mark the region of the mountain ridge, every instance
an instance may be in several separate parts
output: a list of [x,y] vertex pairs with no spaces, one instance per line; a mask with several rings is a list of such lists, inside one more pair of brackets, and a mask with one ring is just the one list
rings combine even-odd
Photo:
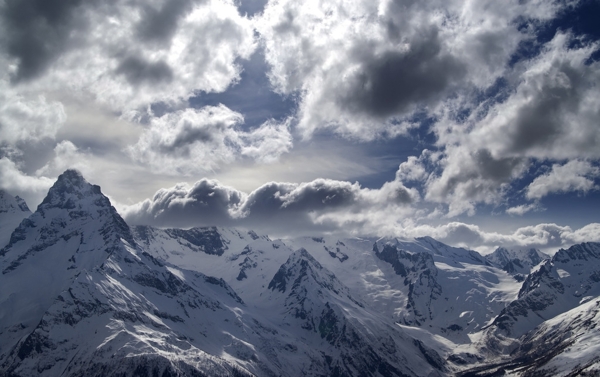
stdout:
[[[62,174],[34,213],[20,222],[0,256],[0,376],[160,375],[287,376],[423,376],[484,375],[510,369],[514,375],[549,375],[600,371],[600,361],[590,353],[578,353],[581,347],[591,347],[600,337],[593,324],[597,317],[600,294],[600,243],[584,243],[560,250],[548,260],[540,251],[497,249],[492,256],[484,256],[472,250],[448,246],[428,236],[409,240],[394,238],[339,238],[328,236],[275,240],[252,231],[218,227],[157,229],[149,226],[128,227],[98,186],[88,183],[78,171],[69,170]],[[530,271],[513,271],[504,267],[515,260]],[[26,212],[16,198],[10,197],[12,211]]]

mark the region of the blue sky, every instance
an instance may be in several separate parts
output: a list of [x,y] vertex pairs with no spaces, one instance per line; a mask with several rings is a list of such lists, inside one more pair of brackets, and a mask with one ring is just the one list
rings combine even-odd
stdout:
[[277,236],[324,233],[361,236],[388,235],[411,237],[428,235],[449,243],[490,251],[496,246],[539,247],[549,251],[580,241],[600,241],[600,122],[600,1],[458,1],[364,0],[326,2],[194,0],[117,1],[101,4],[89,1],[6,0],[0,3],[0,186],[36,206],[59,173],[68,168],[78,168],[89,181],[100,185],[129,223],[184,227],[214,225],[248,227]]

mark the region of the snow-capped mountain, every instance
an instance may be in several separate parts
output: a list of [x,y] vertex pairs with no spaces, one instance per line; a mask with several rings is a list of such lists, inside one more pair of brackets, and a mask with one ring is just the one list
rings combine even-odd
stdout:
[[[285,327],[300,328],[307,330],[300,335],[323,353],[331,375],[369,376],[381,375],[388,376],[439,375],[445,370],[443,359],[433,350],[409,337],[391,321],[370,310],[362,303],[353,298],[349,290],[329,271],[325,268],[304,249],[299,249],[290,255],[288,259],[279,269],[267,287],[270,291],[268,302],[265,306],[272,313],[281,317],[281,322]],[[422,359],[418,367],[412,361]]]
[[493,359],[489,359],[484,363],[479,362],[477,366],[457,374],[459,376],[519,376],[523,377],[546,376],[600,376],[600,330],[598,326],[600,319],[600,297],[596,297],[574,308],[545,321],[519,338],[513,351]]
[[411,240],[391,239],[381,239],[374,242],[370,253],[361,253],[363,258],[369,258],[377,269],[376,278],[368,281],[369,292],[362,292],[380,302],[381,296],[372,290],[386,291],[391,299],[386,300],[388,314],[401,324],[409,326],[426,327],[432,332],[460,343],[470,342],[467,334],[482,328],[487,324],[511,301],[515,298],[520,286],[509,274],[494,266],[477,252],[448,246],[428,237]]
[[7,245],[10,240],[11,233],[15,230],[22,220],[31,215],[31,212],[24,200],[18,196],[14,197],[0,188],[0,249]]
[[594,350],[600,339],[596,330],[596,319],[600,297],[600,243],[583,243],[559,251],[550,259],[537,266],[525,280],[517,298],[502,311],[489,327],[485,329],[479,334],[476,348],[486,357],[486,362],[479,361],[477,366],[470,368],[465,375],[478,376],[485,376],[505,370],[517,376],[564,376],[587,375],[596,375],[600,374],[600,360]]
[[[527,277],[522,286],[517,299],[507,306],[494,321],[489,330],[506,337],[506,339],[515,339],[532,330],[538,325],[587,301],[600,296],[600,243],[585,243],[572,246],[568,249],[561,249],[550,259],[543,263]],[[493,336],[494,342],[498,336]]]
[[522,376],[547,375],[600,375],[600,329],[598,325],[600,321],[600,298],[596,298],[573,309],[559,315],[545,322],[522,338],[519,347],[512,355],[515,359],[516,365],[522,372]]
[[475,251],[448,246],[433,239],[303,237],[278,241],[252,231],[214,227],[183,229],[159,229],[148,226],[128,227],[98,187],[88,183],[78,172],[70,170],[61,175],[33,215],[15,198],[3,193],[0,204],[15,228],[0,253],[0,376],[253,376],[398,376],[501,375],[506,370],[511,376],[594,375],[600,368],[596,350],[600,335],[596,330],[600,301],[600,243],[583,243],[558,252],[551,258],[536,250],[508,250],[500,248],[486,258]]
[[[443,359],[433,350],[408,336],[396,325],[391,317],[382,316],[352,296],[349,289],[340,280],[305,249],[300,248],[295,251],[280,240],[272,241],[267,236],[225,228],[193,228],[188,230],[160,229],[144,226],[133,227],[136,240],[147,248],[152,255],[180,267],[214,274],[223,278],[241,297],[251,311],[263,320],[276,325],[279,330],[293,333],[293,347],[282,347],[296,355],[304,353],[304,361],[287,361],[297,366],[298,375],[419,375],[426,370],[433,375],[443,374]],[[320,258],[334,259],[339,263],[350,258],[337,247],[333,257],[328,253],[318,253]],[[417,372],[410,360],[421,360],[422,364]],[[289,356],[277,355],[282,358]]]
[[[0,375],[7,376],[211,375],[308,376],[338,375],[399,376],[444,375],[443,359],[434,351],[409,336],[393,322],[367,309],[351,295],[348,289],[304,250],[294,252],[282,243],[254,233],[212,228],[185,230],[158,230],[150,228],[135,228],[136,239],[99,188],[88,183],[74,170],[61,175],[37,210],[13,232],[10,243],[2,250],[0,285],[2,289],[0,305]],[[172,262],[194,266],[212,259],[213,275],[235,265],[226,278],[251,287],[243,291],[248,298],[257,298],[250,306],[224,279],[181,267]]]
[[82,270],[90,270],[104,261],[111,252],[134,242],[128,227],[97,186],[89,185],[78,172],[70,170],[61,175],[33,214],[21,222],[11,235],[10,241],[0,252],[0,285],[2,289],[0,293],[0,323],[3,327],[0,331],[0,357],[5,356],[24,335],[30,333],[59,294],[69,287]]
[[499,246],[493,253],[486,255],[486,258],[493,263],[501,267],[505,271],[511,274],[521,281],[531,272],[532,268],[551,257],[549,255],[544,253],[537,249],[507,249]]

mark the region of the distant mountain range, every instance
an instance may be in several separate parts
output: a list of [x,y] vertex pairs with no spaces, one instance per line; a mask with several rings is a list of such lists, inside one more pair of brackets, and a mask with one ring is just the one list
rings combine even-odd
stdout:
[[89,183],[75,170],[64,171],[33,214],[21,199],[0,191],[0,376],[487,376],[600,376],[600,243],[585,243],[559,250],[551,257],[537,250],[508,250],[501,247],[486,257],[473,250],[451,247],[428,237],[415,239],[307,237],[279,241],[248,230],[220,228],[165,229],[127,225],[98,187]]

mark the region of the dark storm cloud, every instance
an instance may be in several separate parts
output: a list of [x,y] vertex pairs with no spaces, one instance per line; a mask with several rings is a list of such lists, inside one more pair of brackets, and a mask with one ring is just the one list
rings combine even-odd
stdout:
[[494,158],[488,149],[481,149],[474,154],[474,159],[476,163],[478,172],[483,178],[491,180],[498,183],[507,182],[512,178],[514,170],[525,160],[521,158]]
[[412,105],[419,104],[425,104],[429,101],[439,97],[450,85],[454,81],[459,80],[465,73],[465,69],[457,59],[444,53],[436,31],[427,31],[422,40],[418,40],[411,43],[410,50],[406,52],[389,51],[379,56],[370,57],[364,64],[360,72],[354,80],[351,90],[341,96],[342,106],[353,112],[360,111],[373,116],[386,117],[405,110]]
[[245,216],[250,216],[257,218],[269,218],[282,207],[283,203],[281,196],[286,195],[294,189],[295,185],[275,182],[270,182],[253,191],[244,202],[242,208]]
[[318,179],[317,180],[297,186],[292,184],[271,182],[252,192],[241,208],[241,211],[248,214],[253,217],[272,216],[284,213],[288,214],[333,209],[348,206],[354,203],[357,200],[358,188],[347,182]]
[[531,148],[551,146],[563,134],[562,129],[569,126],[562,115],[566,113],[576,113],[582,98],[583,92],[587,86],[583,72],[575,69],[568,64],[564,64],[553,77],[542,83],[535,98],[521,108],[517,114],[511,134],[511,143],[509,147],[511,152],[524,152]]
[[338,210],[348,209],[356,204],[360,205],[360,190],[358,186],[347,182],[318,179],[309,183],[297,184],[271,182],[260,187],[247,196],[236,190],[222,185],[215,181],[203,179],[189,189],[179,186],[158,191],[152,200],[148,199],[137,206],[131,207],[124,215],[127,221],[133,224],[139,224],[161,226],[193,226],[210,225],[245,226],[258,230],[273,230],[277,232],[297,232],[310,230],[322,232],[330,228],[322,224],[318,225],[311,219],[311,213],[325,213]]
[[173,71],[165,61],[149,62],[138,57],[131,56],[124,59],[119,65],[115,71],[115,73],[124,75],[128,82],[133,85],[167,83],[171,82],[173,78]]
[[455,192],[459,185],[471,182],[478,179],[482,179],[487,183],[480,182],[479,184],[471,185],[461,188],[470,192],[464,193],[460,196],[469,196],[476,197],[476,194],[496,190],[499,184],[509,182],[515,171],[523,163],[524,159],[514,158],[494,158],[488,149],[480,149],[469,156],[469,158],[462,161],[460,170],[455,171],[446,181],[443,190],[442,196],[450,195]]
[[33,78],[42,74],[49,64],[75,43],[78,36],[85,27],[84,13],[81,9],[86,0],[6,0],[0,7],[1,18],[5,26],[2,39],[3,47],[10,55],[18,60],[18,70],[13,78],[16,82]]
[[223,186],[215,181],[204,179],[199,181],[190,189],[179,186],[168,189],[159,190],[152,199],[145,200],[136,211],[131,211],[126,214],[126,220],[133,224],[148,224],[158,226],[183,227],[210,225],[231,225],[232,219],[229,211],[241,202],[243,194],[229,187]]
[[410,192],[407,189],[403,187],[399,187],[394,190],[391,199],[396,202],[402,204],[410,204],[414,202],[414,199]]
[[177,29],[179,19],[191,9],[192,0],[167,0],[158,9],[150,5],[144,5],[142,12],[143,16],[137,26],[137,32],[140,39],[144,41],[168,42],[175,33]]
[[[194,143],[199,142],[210,142],[213,138],[210,128],[199,128],[195,127],[190,121],[185,121],[179,132],[176,136],[172,143],[161,146],[161,150],[168,152],[173,152]],[[221,125],[214,128],[222,129],[226,127],[225,125]]]

